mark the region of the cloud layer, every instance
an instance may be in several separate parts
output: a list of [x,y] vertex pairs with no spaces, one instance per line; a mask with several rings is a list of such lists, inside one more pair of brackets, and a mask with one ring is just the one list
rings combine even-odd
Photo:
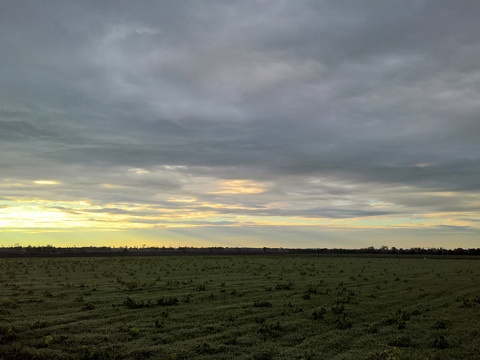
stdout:
[[[240,245],[253,242],[274,244],[278,234],[287,230],[297,234],[278,243],[290,246],[322,246],[322,237],[339,246],[359,246],[354,237],[375,238],[375,229],[406,244],[419,244],[447,232],[452,240],[440,240],[443,247],[474,246],[480,226],[480,86],[480,40],[479,3],[468,1],[317,2],[313,1],[171,2],[145,1],[112,1],[44,2],[16,1],[0,6],[0,167],[0,226],[4,231],[109,230],[158,230],[158,238],[168,243],[164,229],[196,229],[189,239],[210,237],[220,244]],[[339,241],[333,234],[344,234]]]

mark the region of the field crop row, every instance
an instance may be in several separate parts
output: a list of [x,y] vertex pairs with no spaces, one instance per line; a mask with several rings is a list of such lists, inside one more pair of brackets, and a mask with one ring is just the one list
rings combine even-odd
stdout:
[[0,259],[0,359],[339,359],[392,360],[415,359],[479,359],[480,262],[476,260],[299,256],[204,256],[117,258],[50,258]]

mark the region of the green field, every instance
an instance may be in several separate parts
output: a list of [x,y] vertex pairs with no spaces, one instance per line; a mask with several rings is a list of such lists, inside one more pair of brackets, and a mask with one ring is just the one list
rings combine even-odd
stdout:
[[200,256],[81,258],[32,258],[0,259],[0,359],[339,359],[480,359],[480,260],[379,257],[289,256]]

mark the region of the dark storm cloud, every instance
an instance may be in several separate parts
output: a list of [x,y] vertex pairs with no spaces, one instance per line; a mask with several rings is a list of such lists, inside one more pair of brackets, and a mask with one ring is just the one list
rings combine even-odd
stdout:
[[[480,170],[479,70],[480,42],[480,4],[472,1],[363,1],[322,2],[308,1],[176,2],[16,1],[0,5],[0,142],[2,178],[18,182],[52,178],[63,185],[40,190],[51,199],[89,199],[95,202],[124,202],[161,203],[174,194],[195,197],[199,201],[241,204],[254,210],[215,209],[225,213],[332,218],[367,217],[434,211],[472,211],[472,202],[463,198],[451,202],[414,195],[423,191],[478,191]],[[210,184],[219,179],[247,179],[272,183],[253,200],[247,195],[219,195],[189,186],[205,178]],[[30,185],[1,191],[1,195],[32,197],[40,189]],[[369,199],[393,203],[389,209],[370,209]],[[279,209],[274,203],[281,201],[288,203],[289,209]],[[135,176],[130,169],[144,169],[146,174]],[[307,180],[321,177],[321,184]],[[125,212],[107,207],[106,212]],[[166,171],[162,166],[181,167]],[[329,181],[343,186],[324,185]]]

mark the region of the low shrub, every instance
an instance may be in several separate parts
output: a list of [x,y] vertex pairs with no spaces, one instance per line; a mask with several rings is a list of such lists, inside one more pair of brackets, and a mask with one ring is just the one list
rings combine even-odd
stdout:
[[438,336],[434,341],[432,345],[434,348],[439,349],[444,349],[448,347],[449,345],[444,336]]
[[314,309],[313,314],[312,313],[313,317],[314,320],[323,319],[325,314],[326,314],[327,310],[323,307],[319,307],[319,308]]
[[94,310],[95,308],[95,306],[91,303],[85,303],[83,307],[81,308],[84,310]]
[[171,297],[167,298],[161,298],[157,299],[157,305],[162,306],[173,306],[178,304],[178,302],[179,302],[177,297]]
[[273,307],[273,304],[271,302],[263,300],[259,301],[255,300],[253,306],[254,307]]
[[434,327],[436,329],[445,329],[447,326],[448,322],[449,321],[443,318],[440,318],[436,320]]
[[276,289],[277,291],[280,290],[289,290],[293,288],[293,283],[291,282],[287,283],[279,284],[276,285]]
[[205,342],[202,342],[202,343],[196,346],[195,349],[196,352],[202,354],[214,354],[217,350],[209,344]]

